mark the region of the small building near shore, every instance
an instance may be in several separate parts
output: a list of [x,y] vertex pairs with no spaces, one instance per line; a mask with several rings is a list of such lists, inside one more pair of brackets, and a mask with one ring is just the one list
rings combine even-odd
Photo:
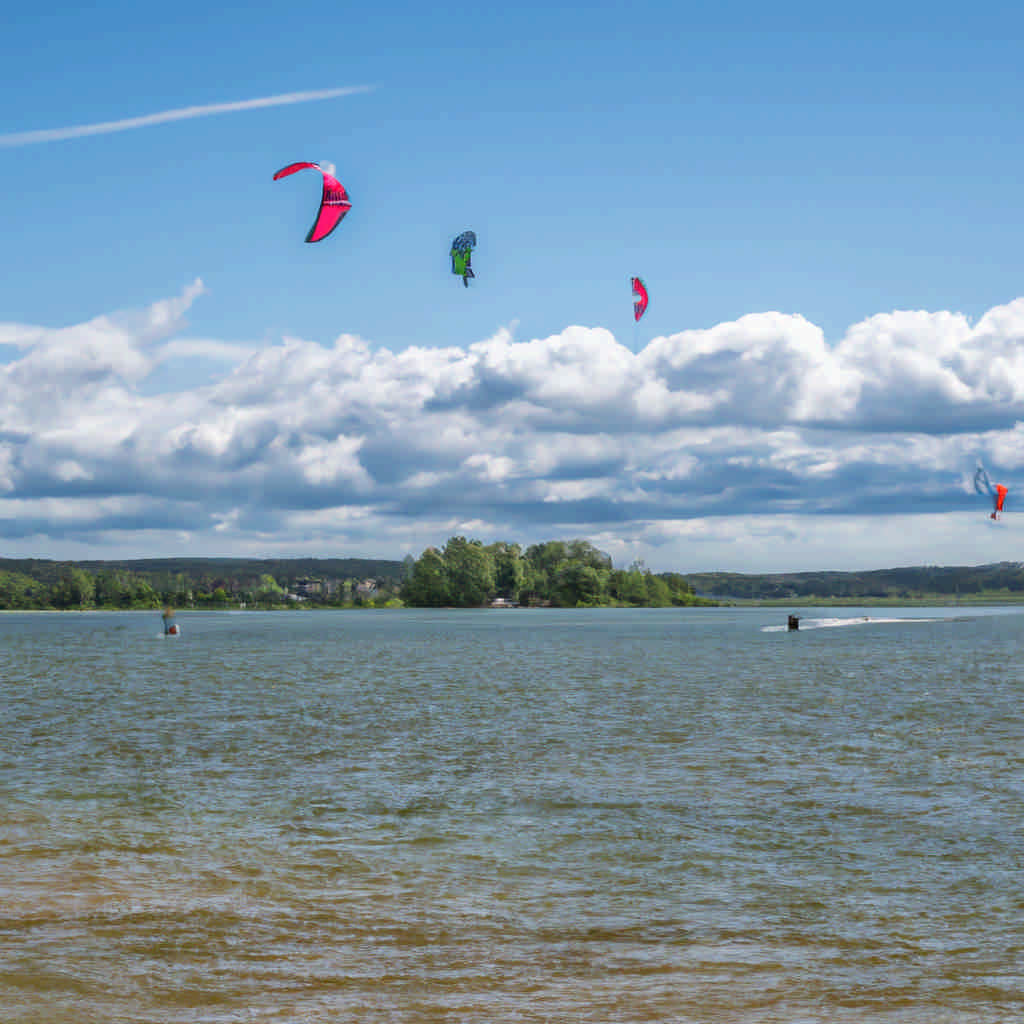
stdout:
[[300,598],[308,598],[321,595],[325,592],[324,581],[317,578],[305,577],[296,580],[293,589],[293,593]]

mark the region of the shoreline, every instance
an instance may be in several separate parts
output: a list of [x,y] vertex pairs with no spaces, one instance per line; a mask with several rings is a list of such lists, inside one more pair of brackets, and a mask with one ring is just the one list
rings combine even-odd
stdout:
[[[863,600],[840,598],[752,599],[742,598],[715,598],[713,604],[671,605],[595,605],[585,606],[498,608],[489,607],[425,606],[382,607],[362,606],[319,606],[255,608],[224,607],[220,608],[174,608],[175,614],[296,612],[392,612],[415,611],[450,612],[469,611],[601,611],[626,609],[643,610],[734,609],[823,608],[927,608],[1024,607],[1024,595],[1018,598],[1006,597],[980,597],[976,600],[931,598],[890,599],[880,598]],[[161,615],[163,608],[0,608],[0,614],[100,614],[121,613]]]

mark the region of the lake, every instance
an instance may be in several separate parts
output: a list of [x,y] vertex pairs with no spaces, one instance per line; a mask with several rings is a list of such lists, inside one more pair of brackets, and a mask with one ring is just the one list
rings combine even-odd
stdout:
[[4,1024],[259,1022],[701,1022],[1024,1022],[1024,613],[1016,608],[800,609],[802,631],[785,633],[786,609],[618,609],[614,610],[180,612],[181,637],[162,638],[159,613],[13,613],[0,615],[0,1003]]

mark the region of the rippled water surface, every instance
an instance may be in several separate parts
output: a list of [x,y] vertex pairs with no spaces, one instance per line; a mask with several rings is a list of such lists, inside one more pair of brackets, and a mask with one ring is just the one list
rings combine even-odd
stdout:
[[998,1022],[1024,1019],[1024,615],[1012,609],[885,611],[888,621],[863,621],[870,610],[802,613],[832,627],[781,633],[781,610],[597,610],[593,611],[181,613],[182,637],[162,639],[158,614],[0,614],[0,1018],[5,1022],[393,1022]]

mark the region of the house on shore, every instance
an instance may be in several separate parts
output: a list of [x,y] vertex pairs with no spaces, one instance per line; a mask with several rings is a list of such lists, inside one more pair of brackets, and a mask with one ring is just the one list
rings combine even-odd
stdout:
[[323,580],[311,577],[304,577],[296,580],[293,586],[292,591],[296,597],[303,599],[308,599],[314,597],[320,597],[326,593],[326,588]]

